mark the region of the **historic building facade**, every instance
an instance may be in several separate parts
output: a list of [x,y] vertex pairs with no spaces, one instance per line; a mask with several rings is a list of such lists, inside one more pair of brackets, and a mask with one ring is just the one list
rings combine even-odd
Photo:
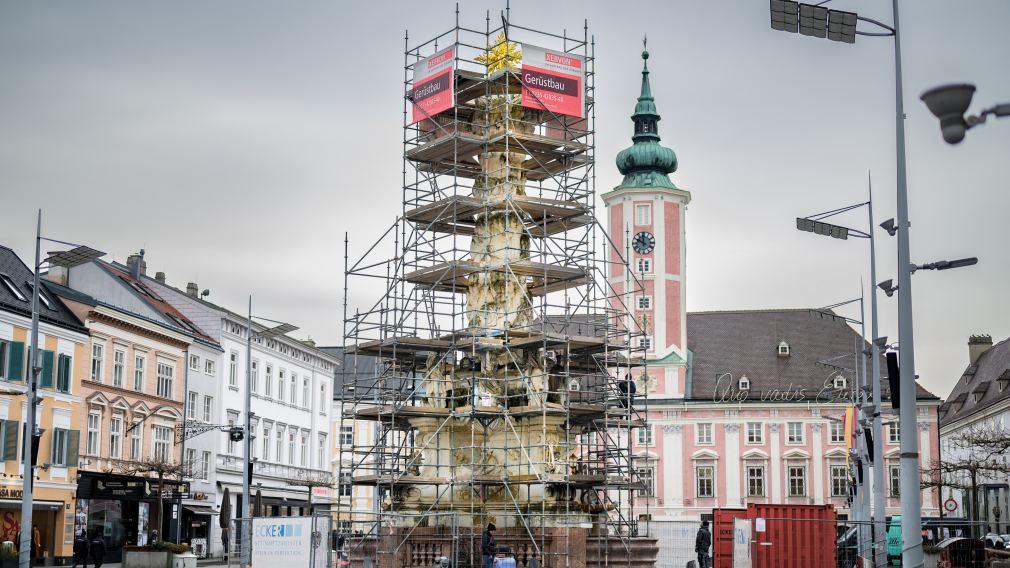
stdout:
[[[657,111],[646,67],[643,71],[641,91],[632,119],[634,124],[633,145],[619,153],[616,165],[625,178],[614,190],[604,194],[610,235],[625,247],[612,253],[609,282],[635,314],[626,325],[643,329],[648,361],[647,372],[636,374],[640,409],[647,411],[651,427],[641,430],[632,442],[638,475],[648,488],[639,494],[638,507],[647,507],[654,519],[703,519],[716,507],[742,507],[749,503],[834,504],[844,516],[848,513],[849,473],[842,417],[853,399],[863,342],[844,320],[829,313],[809,309],[687,313],[685,300],[687,291],[685,217],[692,194],[675,186],[668,176],[678,168],[675,152],[660,145]],[[937,397],[919,388],[919,431],[922,463],[927,463],[938,454]],[[898,513],[898,420],[885,403],[885,453],[889,512]],[[940,504],[933,491],[923,492],[923,515],[936,515]],[[622,270],[625,258],[633,273]]]
[[[133,255],[127,266],[97,261],[65,271],[49,271],[50,286],[87,326],[91,336],[88,373],[82,378],[81,471],[78,480],[78,512],[81,528],[102,527],[111,561],[117,561],[124,545],[146,543],[157,530],[159,538],[175,540],[180,536],[181,497],[186,494],[191,479],[202,479],[201,464],[194,455],[185,456],[179,434],[187,408],[188,359],[195,353],[221,353],[213,341],[139,279],[142,256]],[[168,476],[169,497],[163,500],[159,524],[156,484],[137,482],[137,477],[155,478],[160,464],[175,464],[184,470]]]
[[[207,373],[206,360],[189,362],[194,376],[197,366],[204,370],[201,381],[208,381],[201,391],[192,391],[199,409],[186,418],[193,430],[207,430],[186,440],[187,446],[202,455],[208,451],[212,470],[206,474],[206,493],[194,493],[202,499],[184,501],[184,526],[190,527],[199,522],[198,532],[190,533],[191,538],[206,539],[207,553],[213,557],[224,554],[217,517],[227,487],[234,517],[241,516],[242,473],[246,463],[242,443],[229,440],[227,428],[244,425],[247,361],[251,363],[252,494],[251,503],[259,493],[264,516],[289,516],[330,513],[332,489],[324,486],[310,487],[306,482],[330,481],[332,447],[331,410],[337,359],[311,344],[283,335],[265,337],[257,336],[267,328],[259,323],[253,323],[252,359],[247,359],[248,318],[203,299],[195,283],[189,283],[185,291],[169,286],[163,272],[152,278],[142,271],[141,280],[213,339],[221,348],[222,358],[211,373]],[[214,401],[210,407],[202,402],[207,396]]]
[[[39,313],[39,404],[38,427],[40,436],[34,485],[33,523],[39,527],[43,555],[50,561],[69,562],[72,552],[75,505],[76,481],[80,460],[78,449],[83,419],[81,382],[87,373],[89,341],[86,328],[47,286],[40,290]],[[14,541],[20,529],[22,490],[22,454],[25,444],[24,420],[26,411],[26,386],[29,375],[32,283],[34,274],[9,248],[0,246],[0,535],[0,541]]]

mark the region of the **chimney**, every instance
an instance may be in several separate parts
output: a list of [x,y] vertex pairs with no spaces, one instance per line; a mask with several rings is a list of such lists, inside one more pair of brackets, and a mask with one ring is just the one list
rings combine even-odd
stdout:
[[144,256],[145,252],[144,249],[140,249],[139,253],[130,255],[127,260],[127,266],[133,278],[139,280],[141,275],[146,275],[146,263],[144,260]]
[[160,283],[162,284],[166,284],[166,276],[165,272],[161,271],[157,271],[155,276],[155,280]]
[[46,274],[46,279],[50,281],[64,286],[68,286],[69,269],[63,266],[51,265]]
[[992,347],[993,343],[991,335],[981,335],[971,335],[968,340],[969,354],[969,364],[972,365],[976,364],[981,356]]
[[196,282],[190,282],[187,284],[186,291],[187,295],[196,298],[199,296],[199,288]]

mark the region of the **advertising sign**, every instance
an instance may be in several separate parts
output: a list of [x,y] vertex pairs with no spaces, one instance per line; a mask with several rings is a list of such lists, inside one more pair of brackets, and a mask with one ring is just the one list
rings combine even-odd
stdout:
[[416,123],[453,107],[455,103],[453,84],[453,71],[456,48],[454,45],[437,52],[433,55],[414,64],[412,87],[407,97],[412,101],[412,124]]
[[522,51],[521,84],[522,82],[521,103],[523,107],[548,110],[556,114],[584,118],[585,114],[584,94],[585,60],[580,56],[564,52],[548,50],[537,46],[523,44]]
[[254,518],[252,532],[252,565],[258,568],[289,568],[297,566],[307,567],[311,565],[312,517],[276,517],[274,518]]
[[733,550],[733,561],[732,566],[735,568],[748,568],[752,567],[750,549],[751,551],[751,526],[748,519],[734,519]]

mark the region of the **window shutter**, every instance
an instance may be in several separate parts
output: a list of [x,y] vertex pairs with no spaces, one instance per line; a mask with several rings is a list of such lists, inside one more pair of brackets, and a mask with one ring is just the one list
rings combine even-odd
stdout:
[[53,351],[44,350],[42,352],[42,371],[40,385],[43,388],[53,388],[54,368],[54,361],[55,355]]
[[67,467],[78,467],[79,457],[80,430],[70,430],[69,432],[67,444]]
[[23,380],[24,361],[25,342],[10,342],[10,352],[7,375],[8,379],[14,381],[19,381]]
[[18,421],[10,420],[3,420],[3,443],[2,452],[4,461],[17,460],[18,429]]
[[57,373],[57,390],[64,392],[70,392],[70,375],[71,357],[62,353],[58,358]]

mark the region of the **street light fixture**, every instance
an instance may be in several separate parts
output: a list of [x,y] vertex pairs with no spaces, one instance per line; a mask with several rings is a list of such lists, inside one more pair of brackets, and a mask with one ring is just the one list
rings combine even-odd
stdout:
[[885,230],[890,236],[894,236],[897,232],[897,227],[895,226],[895,222],[893,218],[889,218],[878,225]]
[[974,265],[978,263],[978,259],[975,257],[971,257],[949,261],[945,260],[919,265],[912,265],[910,269],[913,273],[919,270],[945,270],[955,268],[965,267]]
[[877,285],[888,297],[892,297],[894,293],[898,290],[898,286],[893,285],[893,279],[888,279],[877,284]]
[[960,143],[963,139],[967,130],[986,121],[987,116],[992,115],[999,117],[1010,116],[1010,103],[998,104],[988,109],[983,110],[978,116],[965,116],[976,89],[973,84],[949,84],[933,88],[923,93],[920,97],[932,114],[940,120],[942,137],[947,143],[952,145]]
[[[36,434],[37,426],[36,414],[38,378],[42,370],[38,362],[39,330],[40,273],[43,263],[69,268],[83,264],[104,256],[103,252],[72,243],[41,237],[41,208],[37,216],[37,227],[31,303],[31,321],[29,363],[30,376],[28,380],[27,391],[25,440],[26,446]],[[34,452],[24,451],[23,456],[21,527],[25,527],[21,532],[19,547],[19,568],[29,568],[31,557],[30,552],[31,532],[27,527],[32,527],[33,505],[34,466],[32,456]],[[41,243],[45,241],[76,247],[68,251],[52,253],[45,261],[41,261]]]

